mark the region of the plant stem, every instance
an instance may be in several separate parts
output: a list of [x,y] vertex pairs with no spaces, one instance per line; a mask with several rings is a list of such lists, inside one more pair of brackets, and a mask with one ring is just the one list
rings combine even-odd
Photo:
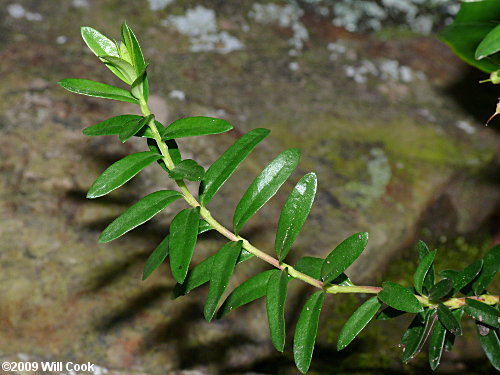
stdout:
[[[287,269],[290,276],[294,278],[299,279],[330,294],[356,293],[373,294],[378,294],[382,289],[381,287],[352,285],[348,286],[326,284],[318,280],[298,271],[292,266],[282,262],[254,246],[247,239],[235,234],[225,227],[215,219],[207,208],[202,206],[191,193],[183,180],[176,180],[176,183],[181,191],[186,202],[192,207],[196,207],[200,206],[200,216],[215,230],[231,241],[243,241],[242,247],[250,253],[268,263],[274,267],[282,270]],[[156,126],[153,118],[148,125],[159,148],[166,166],[170,170],[175,167],[168,150],[168,145],[162,140]],[[493,305],[499,302],[500,296],[483,295],[478,297],[469,297],[490,305]],[[443,303],[450,308],[459,308],[465,304],[465,298],[451,298]],[[435,307],[438,305],[433,303],[426,297],[414,295],[424,307]],[[140,107],[144,116],[150,115],[150,111],[147,103],[142,99],[140,102]]]

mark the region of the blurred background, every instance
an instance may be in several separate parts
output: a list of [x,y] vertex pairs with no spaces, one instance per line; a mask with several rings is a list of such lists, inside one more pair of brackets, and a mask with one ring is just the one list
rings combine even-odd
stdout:
[[[370,232],[369,247],[348,273],[355,283],[377,284],[386,279],[410,285],[417,258],[414,245],[419,238],[438,250],[437,268],[462,267],[483,255],[498,238],[498,153],[500,142],[497,123],[484,127],[500,93],[494,86],[477,82],[488,77],[459,61],[437,37],[439,30],[451,21],[458,10],[457,0],[299,0],[295,1],[81,0],[0,0],[0,359],[16,361],[67,361],[97,364],[94,374],[158,374],[181,375],[226,374],[296,374],[290,343],[283,354],[275,352],[270,343],[263,300],[256,302],[210,324],[203,320],[202,308],[207,291],[205,286],[178,300],[170,300],[174,283],[166,264],[146,281],[140,281],[145,259],[167,233],[169,220],[181,205],[172,206],[148,224],[109,244],[97,245],[98,234],[113,219],[141,197],[160,188],[173,188],[158,166],[149,167],[128,184],[104,198],[86,201],[85,194],[92,182],[111,163],[130,153],[147,149],[143,139],[134,139],[123,145],[115,137],[84,138],[81,129],[115,115],[138,112],[134,105],[72,95],[55,85],[62,78],[83,78],[121,85],[85,46],[78,31],[81,24],[94,27],[109,37],[119,39],[119,27],[125,19],[137,35],[150,67],[151,107],[158,120],[166,124],[181,117],[202,115],[226,118],[236,129],[223,135],[192,138],[179,142],[184,158],[195,158],[206,168],[241,134],[259,126],[271,129],[271,133],[213,200],[210,207],[216,218],[229,225],[236,205],[249,183],[267,163],[285,148],[300,147],[303,156],[298,170],[275,198],[247,224],[243,235],[263,249],[272,249],[280,209],[295,182],[306,172],[315,171],[319,178],[319,191],[311,215],[295,245],[290,262],[304,255],[325,256],[345,237],[360,230]],[[338,354],[334,346],[340,326],[361,302],[364,296],[328,297],[323,312],[310,374],[423,374],[429,372],[425,352],[404,367],[400,362],[399,338],[409,322],[404,317],[388,322],[373,322],[349,348]],[[438,373],[481,374],[492,372],[469,325],[464,336],[457,341],[455,352],[446,353]],[[291,283],[286,315],[290,339],[303,302],[311,290],[300,283]],[[220,237],[206,233],[198,242],[194,264],[216,251],[224,242]],[[231,285],[236,285],[267,266],[255,259],[239,266]]]

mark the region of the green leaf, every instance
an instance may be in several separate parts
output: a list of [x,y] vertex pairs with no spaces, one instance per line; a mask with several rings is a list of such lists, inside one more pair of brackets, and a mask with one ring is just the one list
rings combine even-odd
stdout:
[[[312,257],[302,257],[296,264],[294,268],[298,271],[303,273],[320,281],[321,275],[321,271],[324,261],[322,258]],[[343,273],[338,277],[332,281],[332,284],[346,286],[352,286],[353,284],[351,280]]]
[[134,121],[128,122],[119,134],[119,138],[122,143],[124,143],[133,136],[135,135],[144,127],[154,118],[154,115],[150,115],[142,118],[138,121],[136,122]]
[[124,127],[128,122],[135,121],[139,122],[142,117],[137,115],[131,115],[127,114],[127,115],[116,116],[86,128],[83,130],[83,134],[87,136],[95,136],[114,135],[118,135],[122,131]]
[[256,177],[247,190],[238,204],[236,208],[233,220],[234,228],[236,235],[246,222],[270,199],[274,196],[283,183],[287,180],[298,164],[300,157],[300,152],[296,149],[288,149],[282,153],[275,159]]
[[89,80],[68,78],[70,79],[64,79],[58,82],[58,84],[67,90],[75,93],[90,96],[110,99],[138,104],[138,100],[132,96],[130,92],[124,89],[114,86]]
[[482,348],[493,367],[498,371],[500,371],[500,343],[497,331],[493,329],[489,328],[485,326],[480,322],[476,322],[476,331]]
[[460,271],[448,269],[447,269],[439,272],[439,275],[444,278],[452,280],[457,276],[459,275]]
[[449,279],[443,279],[432,287],[429,292],[428,295],[429,300],[433,301],[437,301],[448,296],[453,289],[453,282]]
[[415,356],[421,349],[423,345],[427,330],[431,321],[431,318],[435,312],[433,309],[428,309],[416,315],[408,328],[403,335],[401,342],[404,348],[402,359],[403,362],[407,362]]
[[219,302],[228,285],[233,274],[237,259],[242,249],[242,241],[230,242],[224,246],[215,254],[212,265],[209,290],[206,302],[204,308],[204,316],[207,321],[211,321],[216,311]]
[[[453,348],[456,336],[448,331],[446,331],[445,342],[445,351],[450,352]],[[456,319],[457,319],[460,323],[464,312],[463,308],[459,308],[459,309],[452,310],[452,312]]]
[[483,258],[483,267],[479,275],[472,285],[473,290],[476,295],[480,295],[484,292],[488,285],[493,279],[500,268],[500,243],[491,248],[486,254]]
[[423,287],[425,278],[429,270],[432,265],[436,255],[436,250],[427,254],[420,262],[414,274],[414,285],[417,292],[422,295],[423,293]]
[[[92,52],[97,56],[103,56],[105,55],[119,57],[119,53],[115,43],[111,40],[102,34],[98,31],[88,26],[83,26],[85,27],[81,27],[81,34],[84,41]],[[121,72],[113,66],[108,64],[105,64],[112,72],[122,80],[126,82],[125,78]]]
[[466,298],[466,304],[464,308],[465,312],[472,317],[483,324],[485,324],[498,329],[500,328],[500,312],[495,308],[473,299]]
[[135,70],[132,65],[123,59],[118,57],[106,55],[107,56],[99,56],[107,65],[111,65],[115,67],[122,75],[126,79],[123,81],[130,85],[131,85],[137,77]]
[[203,168],[195,161],[191,159],[183,160],[176,165],[175,168],[169,171],[169,176],[175,180],[179,180],[186,179],[192,181],[200,181],[203,177],[205,172]]
[[388,306],[380,312],[376,319],[379,320],[387,320],[395,318],[404,314],[406,314],[406,312],[395,309],[389,306]]
[[133,65],[137,73],[140,73],[146,65],[144,59],[143,54],[137,39],[131,28],[124,22],[123,22],[121,31],[122,35],[122,40],[127,48],[130,57]]
[[268,135],[270,131],[266,129],[257,128],[252,130],[240,138],[223,153],[208,169],[200,186],[199,196],[202,205],[208,204],[213,197],[225,182],[234,172],[237,168],[246,158],[256,146],[259,143]]
[[319,291],[310,296],[310,297],[306,302],[300,314],[297,324],[294,337],[294,357],[295,363],[300,372],[304,374],[309,370],[315,343],[320,315],[324,299],[324,293]]
[[198,234],[201,234],[214,229],[209,223],[204,220],[202,220],[200,219],[198,230]]
[[480,259],[475,262],[465,268],[465,269],[454,276],[450,277],[453,282],[453,294],[459,291],[473,281],[478,274],[481,270],[483,265],[483,261],[484,260]]
[[266,291],[266,307],[270,332],[272,342],[276,349],[280,352],[284,351],[285,339],[285,323],[284,314],[286,298],[287,297],[288,275],[286,267],[283,271],[275,270],[274,272],[269,278]]
[[112,56],[119,57],[118,51],[114,42],[108,38],[98,31],[92,28],[84,25],[81,29],[81,34],[83,39],[91,51],[97,56],[109,55]]
[[283,207],[278,224],[275,243],[275,248],[280,262],[284,260],[290,250],[292,245],[306,220],[309,214],[315,197],[317,186],[317,179],[315,173],[309,173],[302,177],[292,191],[289,196]]
[[165,130],[162,135],[163,140],[206,135],[223,133],[233,129],[233,126],[226,121],[226,120],[208,117],[199,116],[197,117],[190,117],[177,120],[170,124]]
[[372,319],[382,305],[376,296],[364,302],[353,314],[347,321],[340,331],[337,343],[337,350],[341,350],[348,346],[352,341],[366,326]]
[[149,151],[131,154],[116,162],[109,167],[98,177],[89,190],[87,194],[87,198],[96,198],[107,194],[123,185],[137,174],[143,169],[155,161],[160,159],[162,156]]
[[178,283],[182,283],[186,277],[197,240],[200,211],[199,207],[195,208],[190,208],[180,211],[173,219],[170,226],[170,241],[169,245],[170,255],[170,264],[173,277]]
[[169,249],[168,250],[169,244],[169,235],[167,235],[154,250],[148,258],[144,267],[142,280],[146,280],[163,262],[167,258]]
[[[173,298],[176,298],[185,294],[209,281],[215,255],[212,255],[191,269],[188,273],[186,277],[184,282],[175,286],[173,294]],[[254,256],[243,248],[237,260],[237,264],[238,264],[247,260]]]
[[260,273],[247,280],[234,289],[221,306],[217,314],[217,318],[219,319],[223,317],[233,310],[241,306],[249,303],[266,295],[267,287],[270,276],[274,274],[275,270],[268,270]]
[[462,336],[462,331],[461,326],[459,320],[455,317],[450,309],[441,303],[439,303],[437,309],[438,318],[448,331],[457,336]]
[[443,350],[445,345],[446,331],[445,327],[441,324],[439,320],[434,323],[434,328],[429,340],[429,348],[428,352],[429,364],[433,372],[437,368],[440,363],[442,355]]
[[500,25],[497,25],[490,31],[480,43],[477,48],[475,52],[475,57],[478,61],[488,56],[500,51]]
[[110,224],[107,227],[101,234],[99,238],[99,242],[102,243],[110,242],[149,220],[176,200],[182,197],[182,196],[179,192],[170,190],[162,190],[149,194],[130,207]]
[[[435,278],[435,272],[434,265],[432,264],[429,269],[424,279],[423,288],[425,288],[426,293],[427,292],[434,286]],[[426,244],[422,241],[420,239],[417,243],[417,249],[419,256],[419,262],[421,262],[424,257],[428,254],[430,253],[430,251]]]
[[325,283],[329,283],[336,278],[350,266],[360,255],[365,248],[368,242],[368,233],[364,232],[360,232],[349,237],[337,246],[326,258],[321,271],[322,278]]
[[387,281],[382,284],[383,288],[378,294],[378,298],[383,302],[392,307],[398,310],[413,313],[417,313],[423,311],[423,308],[413,293],[406,288],[400,285],[393,282]]
[[458,56],[468,63],[488,73],[498,69],[496,61],[480,60],[476,60],[475,56],[477,47],[485,37],[496,25],[496,15],[500,14],[500,3],[496,0],[484,0],[486,1],[463,2],[454,22],[443,30],[441,37],[452,49]]

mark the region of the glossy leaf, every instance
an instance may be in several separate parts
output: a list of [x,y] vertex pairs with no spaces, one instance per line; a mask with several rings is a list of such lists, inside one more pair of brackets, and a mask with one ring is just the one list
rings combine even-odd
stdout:
[[475,52],[475,59],[480,60],[488,56],[500,51],[500,25],[496,25],[484,38],[480,43],[477,48]]
[[223,133],[233,129],[233,126],[225,120],[216,118],[197,116],[199,117],[190,117],[177,120],[170,124],[165,130],[162,135],[162,139],[164,140],[188,137]]
[[144,59],[143,54],[137,39],[131,28],[123,21],[121,33],[122,35],[122,40],[126,47],[133,65],[137,73],[140,73],[146,65]]
[[167,235],[154,250],[148,258],[144,267],[142,280],[145,280],[161,265],[168,256],[169,248],[169,235]]
[[300,314],[297,324],[294,337],[294,357],[295,363],[300,372],[304,374],[309,370],[315,343],[320,315],[324,299],[324,292],[318,291],[309,297],[304,306]]
[[118,57],[106,55],[107,56],[99,56],[107,65],[111,65],[115,67],[122,75],[125,79],[123,81],[130,85],[137,78],[137,74],[135,70],[131,64],[124,60]]
[[479,275],[472,285],[473,290],[476,295],[482,294],[488,286],[488,285],[493,279],[500,268],[500,244],[497,244],[487,252],[483,259],[483,267]]
[[[150,128],[151,127],[145,127],[139,131],[136,135],[136,136],[148,138],[154,138],[154,136]],[[159,122],[155,120],[154,122],[159,134],[160,134],[164,131],[165,127]],[[174,140],[170,140],[165,142],[168,145],[169,142],[175,142]]]
[[434,251],[429,253],[420,261],[418,266],[414,274],[414,285],[415,289],[418,293],[422,295],[423,291],[424,281],[427,274],[434,261],[436,255],[436,251]]
[[76,79],[70,78],[68,79],[64,79],[58,82],[58,84],[67,90],[75,93],[90,96],[110,99],[138,104],[138,100],[132,96],[130,92],[124,89],[114,86],[102,83],[84,79]]
[[121,116],[116,116],[86,128],[83,130],[83,134],[87,136],[95,136],[114,135],[118,135],[122,131],[126,124],[131,121],[135,121],[139,122],[141,120],[141,116],[135,115],[119,115]]
[[432,301],[437,301],[447,296],[452,292],[453,288],[453,282],[449,279],[444,279],[439,282],[433,287],[431,289],[428,294],[428,298]]
[[162,190],[150,194],[144,197],[139,201],[130,207],[110,224],[107,227],[101,234],[99,238],[99,242],[102,243],[110,242],[149,220],[176,200],[182,197],[182,196],[179,192],[170,190]]
[[453,282],[453,292],[455,293],[459,291],[463,288],[470,284],[480,272],[482,268],[483,264],[483,260],[479,259],[467,267],[462,271],[454,277],[450,278]]
[[122,143],[124,143],[133,136],[137,134],[143,127],[147,126],[147,125],[154,117],[153,115],[149,115],[140,119],[140,120],[136,122],[134,121],[127,123],[119,134],[119,138]]
[[[165,142],[167,145],[169,154],[175,166],[182,160],[179,148],[174,140],[170,140]],[[147,139],[148,148],[155,153],[161,154],[161,151],[158,146],[154,139]],[[157,161],[162,168],[168,173],[169,171],[165,164],[163,158]]]
[[318,280],[320,279],[321,275],[321,270],[324,260],[325,259],[314,257],[303,257],[297,262],[294,268],[298,271]]
[[299,150],[295,149],[288,149],[282,153],[275,159],[256,177],[247,190],[238,204],[236,208],[233,220],[234,228],[236,235],[246,222],[270,199],[274,196],[283,183],[287,180],[298,164],[300,156]]
[[433,371],[437,368],[440,363],[442,355],[443,350],[445,345],[446,331],[445,327],[441,324],[439,320],[435,322],[433,330],[429,340],[429,347],[428,351],[429,363],[430,366]]
[[382,305],[376,296],[364,302],[350,317],[340,331],[337,343],[337,350],[341,350],[351,343],[354,338],[361,332],[372,319]]
[[497,19],[494,17],[500,13],[500,3],[496,0],[484,0],[486,1],[462,2],[460,10],[456,17],[454,22],[443,30],[442,37],[444,40],[458,56],[468,63],[488,73],[498,69],[497,60],[490,59],[476,60],[475,55],[477,47],[485,37],[496,25]]
[[465,312],[481,323],[485,324],[498,329],[500,328],[500,314],[499,310],[491,306],[485,304],[473,299],[468,298],[464,301],[466,301],[466,305],[464,307]]
[[357,259],[365,248],[368,242],[368,233],[362,231],[361,233],[357,233],[347,238],[334,249],[326,258],[321,271],[322,278],[325,283],[329,283],[340,275]]
[[427,330],[431,321],[431,318],[435,312],[433,309],[428,309],[416,315],[408,328],[403,335],[401,342],[404,348],[402,359],[403,362],[406,362],[413,358],[421,350],[426,334]]
[[[429,269],[424,279],[423,287],[427,293],[434,286],[435,280],[435,272],[434,265],[432,264]],[[428,247],[423,241],[419,240],[417,243],[417,249],[419,257],[419,262],[421,262],[424,257],[431,252]]]
[[[321,270],[325,259],[314,257],[303,257],[297,262],[294,268],[298,271],[303,273],[320,281],[321,275]],[[353,284],[351,280],[343,273],[331,282],[332,284],[344,286],[352,286]]]
[[457,336],[462,335],[462,331],[460,323],[456,317],[455,317],[450,309],[441,303],[440,302],[437,308],[437,312],[439,320],[445,327],[448,331]]
[[[184,282],[175,286],[173,294],[173,299],[188,293],[192,290],[204,284],[209,281],[213,264],[213,260],[216,255],[212,255],[191,269],[188,273],[186,277]],[[237,264],[238,264],[247,260],[254,256],[243,248],[237,260]]]
[[[98,31],[88,26],[83,26],[85,27],[81,27],[81,35],[84,41],[91,51],[97,56],[106,56],[104,55],[119,57],[119,53],[117,48],[114,42],[108,38]],[[125,82],[126,82],[125,78],[120,71],[113,66],[108,64],[105,64],[115,75]]]
[[[445,351],[450,352],[453,348],[456,336],[448,331],[446,331],[445,342]],[[452,310],[452,312],[456,319],[457,319],[460,323],[464,312],[463,308],[459,308],[459,309]]]
[[221,306],[217,314],[217,318],[219,319],[223,317],[233,310],[241,306],[249,303],[266,295],[267,287],[270,276],[276,271],[274,270],[268,270],[260,273],[247,280],[234,289]]
[[315,197],[317,186],[317,179],[315,173],[309,173],[302,177],[292,191],[289,196],[283,207],[278,224],[275,243],[275,248],[280,262],[284,260],[291,248],[304,223],[309,215]]
[[137,174],[143,169],[155,161],[160,159],[161,155],[148,151],[131,154],[116,162],[109,167],[98,177],[89,190],[87,194],[87,198],[96,198],[107,194],[123,185]]
[[170,226],[170,240],[169,244],[170,258],[170,264],[173,277],[178,283],[182,283],[186,277],[197,240],[200,211],[199,207],[195,208],[190,208],[180,211],[173,219]]
[[204,308],[204,316],[207,321],[211,321],[216,311],[219,302],[228,285],[233,274],[237,259],[242,249],[242,241],[230,242],[224,246],[215,254],[212,265],[209,290],[206,302]]
[[276,269],[274,272],[269,278],[266,291],[266,307],[270,332],[272,342],[276,349],[281,352],[283,351],[285,343],[285,323],[284,314],[288,283],[289,279],[287,270],[285,269],[281,271]]
[[395,309],[389,306],[388,306],[380,312],[376,319],[379,320],[387,320],[395,318],[400,316],[404,314],[406,314],[406,312]]
[[200,186],[200,200],[203,206],[208,204],[213,197],[225,182],[234,172],[237,168],[246,158],[256,146],[259,143],[268,135],[270,131],[266,129],[257,128],[252,130],[240,138],[223,153],[208,169]]
[[186,179],[192,181],[200,181],[203,177],[205,172],[203,168],[195,161],[191,159],[183,160],[176,165],[175,168],[169,171],[169,176],[175,180],[179,180]]
[[[493,367],[498,371],[500,371],[500,342],[498,336],[498,332],[493,329],[485,329],[485,327],[482,323],[476,322],[476,331],[482,348]],[[484,335],[481,333],[486,333]]]
[[423,308],[413,293],[406,288],[400,285],[393,282],[387,281],[382,284],[383,288],[378,294],[378,298],[383,302],[392,307],[399,310],[412,313],[417,313],[423,311]]
[[201,234],[211,230],[213,230],[213,228],[209,223],[204,220],[200,220],[198,228],[198,234]]

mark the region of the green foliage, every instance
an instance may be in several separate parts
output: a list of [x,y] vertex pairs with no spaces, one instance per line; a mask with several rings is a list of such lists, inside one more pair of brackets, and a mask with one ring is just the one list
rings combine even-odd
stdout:
[[286,268],[283,270],[275,270],[274,272],[269,278],[266,290],[266,306],[271,339],[273,344],[277,350],[281,352],[284,350],[285,340],[285,321],[284,317],[285,309],[285,303],[287,295],[288,281],[288,273]]
[[182,283],[186,277],[197,240],[198,234],[198,228],[200,216],[200,212],[199,207],[182,210],[173,218],[170,227],[170,235],[169,248],[171,261],[170,264],[173,277],[178,283]]
[[215,313],[220,300],[229,283],[230,279],[233,274],[236,263],[242,247],[242,241],[230,242],[221,248],[215,255],[212,264],[210,278],[210,286],[204,310],[205,319],[211,321]]
[[[439,365],[443,349],[451,350],[456,335],[461,335],[461,318],[464,311],[476,321],[479,339],[487,357],[495,368],[499,369],[500,347],[498,339],[499,317],[498,306],[499,296],[489,294],[487,289],[500,267],[500,246],[495,246],[482,258],[462,270],[445,270],[440,272],[441,280],[436,280],[434,262],[437,251],[431,251],[421,240],[417,245],[419,264],[414,273],[414,290],[390,281],[383,283],[383,288],[355,285],[345,272],[359,257],[368,244],[368,232],[355,233],[343,241],[325,258],[307,256],[299,259],[294,267],[283,262],[289,253],[312,208],[317,186],[316,175],[312,172],[304,175],[292,190],[282,209],[277,225],[275,245],[277,259],[257,248],[238,234],[246,222],[271,199],[289,178],[299,163],[300,153],[297,149],[289,149],[280,154],[254,179],[236,207],[233,221],[234,233],[217,221],[206,206],[254,149],[270,132],[265,129],[254,129],[235,141],[206,171],[194,160],[182,158],[176,139],[187,137],[221,133],[233,129],[227,121],[208,117],[191,117],[178,120],[166,127],[155,120],[148,107],[147,65],[136,37],[130,27],[124,23],[121,31],[122,43],[114,42],[90,27],[82,27],[82,36],[89,47],[110,70],[129,86],[129,90],[87,80],[68,79],[58,82],[67,90],[81,94],[135,103],[139,105],[143,116],[127,115],[116,116],[84,129],[83,133],[88,136],[117,135],[122,143],[134,136],[146,138],[149,151],[128,155],[107,168],[88,190],[87,198],[97,198],[117,189],[156,160],[180,190],[160,190],[145,196],[112,222],[100,235],[99,242],[111,241],[151,219],[175,200],[182,198],[190,206],[174,214],[170,224],[169,232],[146,260],[142,279],[147,279],[168,258],[172,275],[177,282],[173,294],[174,299],[200,286],[210,283],[204,313],[206,319],[221,318],[233,310],[265,296],[271,339],[277,350],[284,351],[286,332],[285,306],[289,281],[299,280],[319,289],[308,298],[302,309],[295,328],[293,348],[294,359],[298,370],[305,374],[310,367],[322,308],[326,295],[342,293],[374,294],[355,311],[340,331],[337,345],[338,351],[348,346],[376,315],[378,320],[386,320],[405,314],[414,314],[412,322],[403,335],[402,343],[405,348],[402,359],[405,363],[416,355],[430,335],[429,364],[433,370]],[[219,303],[227,289],[238,264],[256,256],[273,267],[257,274],[237,286],[219,307]],[[230,242],[190,269],[190,265],[199,235],[208,231],[216,231]],[[480,50],[484,54],[495,55],[495,35],[488,38]],[[193,196],[184,180],[199,182],[199,201]],[[460,23],[467,17],[461,13]]]
[[383,283],[383,289],[378,294],[378,298],[383,302],[390,306],[398,310],[413,313],[418,313],[424,310],[420,303],[412,292],[406,288],[398,284],[393,282],[388,281]]
[[300,156],[299,150],[295,149],[290,149],[283,152],[266,167],[255,179],[251,184],[241,199],[236,208],[233,220],[233,225],[236,235],[246,222],[265,204],[274,196],[283,183],[287,180],[298,164]]
[[87,194],[87,198],[96,198],[105,195],[114,190],[120,187],[131,179],[143,169],[155,161],[161,159],[162,156],[151,151],[147,151],[129,155],[118,161],[113,164],[98,177],[89,190]]
[[[484,1],[462,2],[460,10],[453,23],[446,28],[442,33],[442,38],[452,49],[458,56],[468,63],[485,72],[490,73],[499,69],[500,56],[491,56],[491,51],[495,50],[498,46],[490,43],[487,39],[484,45],[483,40],[494,30],[500,18],[500,3],[496,0],[482,0]],[[488,38],[494,41],[494,35]],[[488,60],[483,58],[488,56]]]
[[365,248],[368,242],[368,233],[364,232],[355,234],[349,237],[336,247],[326,258],[321,271],[321,275],[324,283],[328,283],[340,276],[360,255]]
[[101,234],[99,238],[99,243],[105,243],[113,240],[119,237],[138,226],[149,220],[176,200],[182,197],[179,192],[170,190],[162,190],[150,194],[141,199],[141,200],[129,208],[121,215],[110,224],[106,228]]
[[190,117],[178,120],[169,125],[163,132],[161,135],[163,140],[182,138],[194,136],[200,136],[213,134],[217,134],[229,131],[234,128],[226,121],[221,119],[206,117]]
[[317,180],[315,173],[309,173],[302,177],[290,194],[283,207],[279,221],[276,235],[275,248],[279,261],[283,261],[291,249],[292,245],[303,225],[309,215],[316,194]]

